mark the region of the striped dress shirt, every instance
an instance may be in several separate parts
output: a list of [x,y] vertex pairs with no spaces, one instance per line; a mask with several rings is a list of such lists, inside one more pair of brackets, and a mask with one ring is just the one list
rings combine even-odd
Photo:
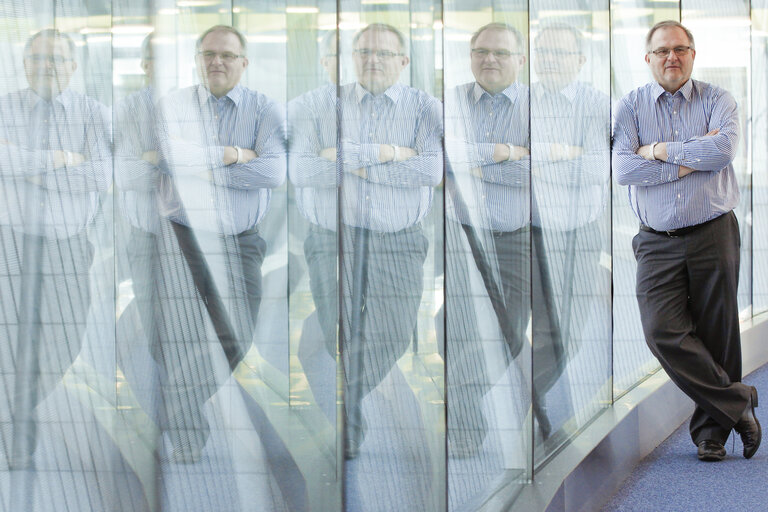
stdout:
[[[597,220],[606,211],[610,179],[610,104],[608,96],[600,92],[587,83],[572,82],[560,91],[550,90],[540,82],[531,86],[531,161],[536,209],[533,213],[532,221],[534,225],[559,231],[568,231]],[[555,157],[554,144],[579,148],[579,154],[569,158]]]
[[[460,222],[491,230],[510,232],[528,225],[530,221],[530,160],[528,156],[516,161],[493,162],[494,145],[499,143],[530,148],[529,127],[529,88],[517,82],[493,96],[474,81],[458,87],[446,97],[446,150],[449,164],[455,175],[467,207],[468,218],[458,218]],[[471,168],[481,168],[481,178],[470,174]],[[456,213],[450,208],[447,215],[457,219]]]
[[[442,180],[441,113],[440,103],[425,92],[397,83],[375,97],[356,82],[340,87],[338,102],[341,138],[338,157],[340,174],[335,163],[325,162],[317,155],[318,145],[330,144],[335,138],[335,125],[329,121],[334,119],[337,101],[330,93],[320,93],[321,104],[315,113],[317,134],[297,133],[296,150],[296,166],[292,165],[292,181],[300,189],[297,194],[303,202],[302,210],[310,220],[328,229],[335,229],[336,193],[333,177],[342,182],[342,219],[345,224],[381,232],[396,232],[419,223],[430,210],[433,194],[433,189]],[[415,149],[417,155],[401,162],[380,162],[379,147],[382,143]],[[363,178],[349,172],[365,168],[367,175]]]
[[115,108],[115,182],[117,186],[117,198],[120,209],[125,217],[133,226],[152,233],[157,233],[159,218],[157,203],[157,191],[160,180],[160,171],[157,165],[142,159],[143,153],[160,150],[156,134],[156,111],[153,87],[146,87],[130,95]]
[[[272,189],[282,184],[286,174],[286,162],[284,132],[284,109],[264,95],[237,85],[227,94],[218,99],[200,84],[177,92],[160,101],[159,137],[161,152],[161,169],[160,204],[163,214],[173,221],[186,226],[231,235],[243,232],[255,226],[267,212]],[[222,160],[225,146],[236,146],[253,150],[258,157],[247,163],[224,165]]]
[[[56,238],[67,238],[83,231],[93,219],[98,209],[99,193],[108,190],[112,175],[112,155],[110,147],[110,116],[107,107],[80,93],[67,89],[50,101],[44,100],[29,88],[0,97],[0,224],[9,225],[16,231]],[[52,150],[66,151],[83,155],[84,163],[54,169]],[[31,197],[40,202],[39,206],[30,204]]]
[[[656,230],[669,230],[700,224],[733,210],[738,203],[739,193],[732,162],[736,154],[739,132],[737,105],[731,94],[720,87],[690,79],[674,94],[668,93],[655,81],[633,91],[620,100],[616,108],[613,141],[613,168],[618,184],[628,186],[630,206],[642,223]],[[648,161],[635,153],[639,147],[656,142],[667,142],[667,161]],[[691,174],[678,179],[680,165],[695,169]],[[712,137],[704,135],[716,128],[720,132]]]

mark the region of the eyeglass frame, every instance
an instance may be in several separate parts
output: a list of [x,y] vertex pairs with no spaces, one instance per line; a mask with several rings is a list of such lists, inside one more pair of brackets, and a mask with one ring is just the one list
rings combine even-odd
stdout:
[[352,50],[353,54],[361,58],[369,58],[373,55],[380,59],[388,59],[396,57],[401,57],[405,55],[403,52],[398,53],[387,50],[373,50],[365,48],[357,48]]
[[207,62],[211,62],[217,57],[219,57],[221,61],[229,64],[234,62],[240,58],[245,58],[245,55],[240,54],[236,54],[229,52],[225,52],[221,53],[210,51],[198,51],[197,55],[203,58]]
[[677,57],[683,57],[689,54],[691,50],[696,50],[691,46],[677,46],[671,49],[669,48],[663,47],[648,51],[648,54],[653,54],[659,58],[667,58],[671,52],[674,52]]
[[27,59],[37,64],[41,64],[46,62],[58,66],[74,60],[72,57],[65,57],[61,55],[28,54],[24,56],[24,59]]
[[507,59],[516,56],[523,55],[519,52],[512,52],[508,50],[491,50],[484,48],[471,48],[470,52],[473,57],[480,58],[486,58],[490,53],[497,59]]

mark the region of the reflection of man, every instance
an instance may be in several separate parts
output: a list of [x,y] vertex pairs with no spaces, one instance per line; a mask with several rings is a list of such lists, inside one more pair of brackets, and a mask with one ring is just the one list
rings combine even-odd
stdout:
[[[214,364],[223,348],[230,370],[237,366],[250,346],[261,297],[261,268],[266,248],[265,241],[259,236],[258,224],[267,211],[272,188],[281,184],[285,176],[285,159],[282,111],[271,99],[238,84],[248,64],[245,37],[232,27],[214,26],[203,33],[196,43],[197,63],[203,83],[177,92],[161,101],[161,154],[165,164],[161,184],[161,206],[170,221],[167,229],[163,223],[161,258],[162,290],[157,300],[165,307],[159,325],[162,357],[167,383],[163,388],[169,434],[175,462],[197,462],[211,430],[202,412],[203,405],[216,391],[218,384],[229,374],[216,376]],[[217,339],[209,340],[207,334],[211,323]]]
[[[86,232],[96,216],[100,192],[107,189],[111,172],[108,118],[105,107],[68,87],[77,65],[74,59],[75,47],[71,38],[54,30],[43,30],[30,37],[24,49],[24,68],[29,87],[0,98],[0,236],[4,249],[0,251],[0,287],[5,318],[9,319],[2,332],[3,339],[17,350],[15,356],[17,375],[13,398],[15,427],[20,415],[28,414],[53,388],[79,352],[90,301],[88,274],[94,252]],[[36,433],[34,421],[30,421],[28,432],[15,432],[12,465],[17,468],[29,466],[32,462]],[[23,447],[18,442],[19,435],[27,437]]]
[[[427,241],[422,233],[421,222],[431,207],[434,186],[441,181],[440,104],[422,91],[397,83],[408,62],[403,35],[392,26],[373,23],[360,31],[352,42],[357,83],[342,86],[339,91],[341,151],[338,155],[344,173],[342,177],[342,271],[343,315],[341,352],[345,369],[346,435],[345,456],[356,457],[366,434],[366,424],[361,412],[361,400],[383,380],[410,344],[423,289],[423,265],[427,252]],[[316,211],[333,212],[336,205],[335,172],[337,156],[335,138],[328,133],[323,135],[311,134],[296,149],[303,154],[303,163],[292,170],[294,183],[299,187],[316,187],[313,198]],[[320,229],[315,230],[307,244],[311,272],[313,258],[323,254],[334,257],[329,245],[335,243],[334,221],[317,218]],[[316,118],[334,119],[334,103],[329,101]],[[363,306],[357,315],[353,303]],[[322,122],[317,133],[324,132]]]
[[[585,342],[610,341],[610,272],[599,264],[603,246],[602,227],[606,227],[606,210],[609,176],[609,98],[588,84],[577,81],[578,74],[586,60],[583,51],[583,38],[578,30],[566,24],[552,24],[541,29],[534,41],[534,68],[539,81],[531,86],[531,148],[534,202],[537,207],[533,212],[534,237],[541,227],[541,242],[552,286],[552,299],[550,307],[558,309],[560,337],[549,340],[534,340],[534,357],[533,364],[535,392],[545,394],[562,374],[567,361],[566,354],[577,350]],[[567,410],[570,406],[566,388],[550,396],[551,406]],[[596,367],[607,371],[609,363],[595,361]]]
[[[476,81],[458,87],[446,100],[448,113],[446,150],[460,193],[452,193],[449,217],[464,225],[472,251],[473,263],[481,272],[508,347],[508,356],[515,357],[521,352],[531,309],[529,297],[533,297],[533,329],[534,351],[539,347],[550,347],[559,335],[551,306],[551,290],[541,282],[548,271],[537,253],[533,254],[533,281],[531,277],[530,177],[528,88],[516,81],[525,60],[524,38],[516,29],[503,23],[491,23],[477,30],[471,40],[471,68]],[[453,373],[455,386],[468,383],[452,393],[458,402],[453,405],[463,416],[455,419],[461,427],[449,438],[449,448],[455,457],[473,456],[483,444],[488,427],[481,409],[483,396],[500,376],[489,374],[481,348],[476,345],[476,336],[471,332],[473,308],[469,285],[461,276],[465,251],[457,225],[449,221],[447,247],[448,373]],[[547,435],[551,427],[540,403],[534,400],[534,411],[541,430]],[[541,397],[547,391],[535,379],[534,389]],[[499,287],[499,297],[488,287]]]
[[726,90],[690,78],[696,53],[692,33],[676,21],[663,21],[651,28],[646,39],[646,61],[655,80],[629,93],[617,105],[614,132],[613,167],[619,184],[628,185],[630,205],[640,221],[640,230],[632,241],[637,263],[637,296],[646,342],[672,380],[695,401],[696,407],[690,423],[690,432],[700,460],[717,461],[725,458],[724,444],[732,427],[740,434],[744,445],[743,457],[751,458],[759,447],[762,432],[752,409],[757,405],[757,389],[741,383],[741,359],[737,293],[741,235],[733,211],[740,197],[732,164],[738,143],[737,105]]
[[327,73],[329,82],[292,100],[288,105],[289,125],[289,172],[291,180],[296,186],[296,203],[300,213],[311,223],[304,247],[310,277],[310,287],[328,352],[336,356],[336,331],[338,315],[337,245],[337,195],[339,183],[335,158],[324,158],[319,155],[324,149],[326,156],[332,152],[334,156],[337,143],[337,52],[336,31],[324,35],[320,45],[321,63]]
[[[121,241],[126,251],[133,293],[144,335],[149,340],[155,340],[155,325],[153,317],[156,259],[156,236],[158,232],[160,219],[157,207],[157,190],[160,179],[160,170],[158,166],[158,144],[156,133],[155,89],[152,85],[154,64],[152,43],[154,34],[150,34],[143,40],[141,66],[150,84],[126,98],[115,108],[115,179],[117,187],[116,198],[124,221],[125,233]],[[116,331],[121,334],[128,330],[122,322]],[[131,317],[124,314],[121,319]],[[133,347],[125,346],[120,348],[129,349]]]

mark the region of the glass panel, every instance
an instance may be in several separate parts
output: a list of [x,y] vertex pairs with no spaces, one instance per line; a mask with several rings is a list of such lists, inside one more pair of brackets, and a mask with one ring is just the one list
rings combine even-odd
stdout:
[[446,246],[446,349],[448,412],[449,497],[451,510],[476,509],[491,499],[506,501],[531,474],[531,430],[535,420],[540,427],[546,420],[539,409],[531,410],[531,349],[529,328],[531,313],[531,268],[529,101],[527,47],[527,2],[503,2],[482,11],[475,2],[446,2],[445,22],[445,91],[447,177]]
[[532,50],[531,123],[533,279],[533,392],[534,412],[538,411],[539,427],[535,432],[535,463],[541,462],[611,401],[611,303],[609,187],[610,179],[608,4],[603,0],[571,2],[540,0],[531,4],[531,40]]
[[[768,66],[768,4],[764,1],[753,1],[751,5],[752,36],[751,91],[753,124],[750,135],[754,135],[754,140],[750,137],[752,156],[752,190],[753,250],[752,254],[753,270],[752,288],[753,296],[753,313],[757,314],[768,309],[768,174],[766,170],[768,165],[768,146],[765,142],[768,131],[768,84],[765,71]],[[747,198],[742,196],[742,202],[746,202]]]
[[0,81],[0,245],[0,348],[2,352],[1,451],[3,509],[12,510],[118,508],[123,494],[108,475],[118,474],[126,468],[116,463],[114,391],[113,241],[110,188],[112,169],[109,105],[111,101],[111,69],[110,4],[87,10],[79,1],[4,4],[1,45],[7,57]]
[[[341,80],[338,88],[340,153],[327,155],[337,161],[341,175],[341,310],[340,345],[344,400],[345,507],[349,510],[367,510],[384,504],[394,510],[441,510],[445,509],[443,366],[438,354],[442,341],[436,334],[434,318],[443,296],[441,279],[442,227],[441,183],[443,170],[441,137],[442,109],[434,95],[438,80],[428,71],[435,60],[435,21],[440,19],[440,5],[429,2],[394,3],[360,2],[342,1],[339,22]],[[416,72],[416,62],[431,63]]]
[[[638,230],[638,219],[629,207],[627,187],[617,185],[614,181],[612,194],[613,276],[613,380],[615,397],[621,395],[641,379],[659,368],[659,364],[647,348],[642,329],[635,291],[635,281],[636,265],[631,242]],[[611,2],[611,39],[612,43],[611,72],[611,99],[614,104],[630,91],[648,82],[651,76],[643,59],[646,33],[656,22],[666,19],[678,19],[678,6],[674,2],[661,4],[650,0]]]
[[289,175],[291,184],[288,214],[289,236],[289,268],[291,288],[289,315],[291,350],[291,367],[290,410],[299,421],[281,427],[294,429],[299,424],[303,431],[290,434],[296,442],[294,460],[302,469],[312,510],[341,510],[341,487],[342,449],[338,417],[342,396],[338,381],[338,247],[338,202],[339,182],[335,157],[337,145],[337,39],[335,2],[302,3],[289,3],[287,17],[289,40],[287,56],[288,86]]

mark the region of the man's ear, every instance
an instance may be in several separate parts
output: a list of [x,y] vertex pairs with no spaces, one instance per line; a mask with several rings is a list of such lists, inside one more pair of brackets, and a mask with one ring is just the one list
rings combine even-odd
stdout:
[[249,63],[248,59],[247,57],[243,57],[243,68],[246,69]]
[[410,61],[409,57],[407,55],[403,55],[402,58],[402,67],[404,67],[408,65]]
[[650,58],[649,53],[646,53],[645,58],[645,60],[646,64],[650,65]]

